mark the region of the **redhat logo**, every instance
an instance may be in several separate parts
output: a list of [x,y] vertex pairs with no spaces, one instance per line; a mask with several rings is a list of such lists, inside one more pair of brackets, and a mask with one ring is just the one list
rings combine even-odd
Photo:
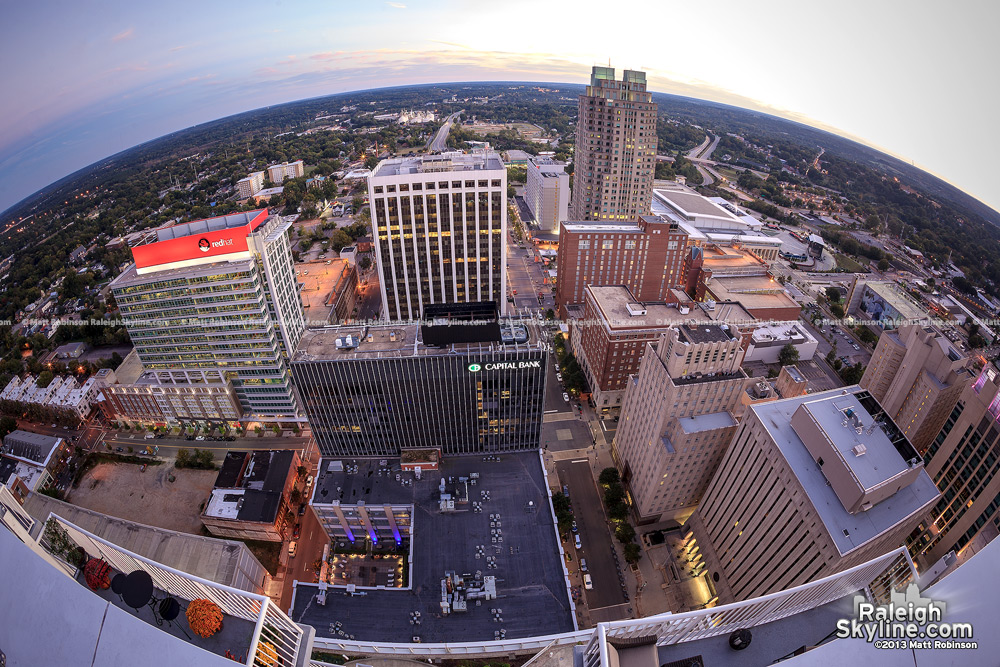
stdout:
[[207,238],[201,238],[198,243],[199,249],[203,252],[208,252],[210,249],[210,244]]

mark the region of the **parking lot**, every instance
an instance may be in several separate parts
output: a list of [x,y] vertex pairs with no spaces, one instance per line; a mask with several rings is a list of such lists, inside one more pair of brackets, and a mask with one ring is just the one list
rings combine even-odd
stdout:
[[[406,590],[364,590],[364,595],[348,596],[343,588],[330,589],[326,607],[315,603],[315,586],[298,584],[290,616],[297,622],[315,626],[319,636],[335,636],[338,631],[361,639],[384,642],[410,642],[417,636],[421,642],[492,641],[497,631],[505,630],[507,639],[573,630],[568,591],[538,452],[503,454],[498,461],[476,456],[455,457],[442,462],[440,471],[425,473],[419,481],[410,472],[401,474],[414,482],[405,487],[392,480],[367,473],[372,462],[356,461],[362,470],[345,480],[342,473],[322,474],[317,480],[317,493],[340,487],[353,499],[355,487],[363,489],[357,497],[371,503],[414,504],[410,549],[412,554],[412,587]],[[466,613],[441,614],[441,583],[446,571],[497,576],[497,599],[469,605]],[[458,503],[458,512],[441,512],[435,496],[441,477],[467,476],[479,472],[478,484],[469,486],[469,499],[482,503],[482,512],[474,512],[470,504]],[[489,515],[502,515],[502,542],[493,543]],[[476,554],[481,549],[496,560],[496,569],[489,568],[485,560]],[[322,554],[298,553],[297,559],[318,560]],[[412,613],[420,611],[421,625],[412,624]],[[502,621],[497,621],[491,610],[501,609]],[[389,464],[398,470],[397,459]]]

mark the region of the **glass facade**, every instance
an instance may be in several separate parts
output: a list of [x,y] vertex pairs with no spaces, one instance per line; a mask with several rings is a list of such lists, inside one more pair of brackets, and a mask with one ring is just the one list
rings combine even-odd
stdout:
[[542,349],[486,350],[474,352],[404,357],[292,361],[296,383],[314,435],[324,456],[399,456],[402,448],[438,448],[445,454],[518,451],[539,448],[547,355]]

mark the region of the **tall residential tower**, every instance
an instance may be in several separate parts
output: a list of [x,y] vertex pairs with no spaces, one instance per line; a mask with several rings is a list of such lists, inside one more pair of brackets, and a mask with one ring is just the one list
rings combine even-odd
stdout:
[[614,68],[596,66],[592,68],[591,82],[579,99],[574,166],[573,196],[570,219],[574,221],[610,220],[615,221],[635,221],[650,212],[657,143],[656,124],[657,107],[646,88],[645,72],[624,70],[622,80],[616,80]]

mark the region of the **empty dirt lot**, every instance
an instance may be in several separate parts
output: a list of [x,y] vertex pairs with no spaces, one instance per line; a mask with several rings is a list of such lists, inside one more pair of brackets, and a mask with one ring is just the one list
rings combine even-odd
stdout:
[[[140,472],[140,465],[120,463],[101,463],[84,475],[78,488],[72,489],[68,499],[73,504],[116,517],[162,528],[191,533],[201,533],[202,524],[199,518],[201,504],[207,500],[218,471],[177,469],[170,465],[148,466],[145,472]],[[174,482],[167,481],[170,474],[176,478]]]

